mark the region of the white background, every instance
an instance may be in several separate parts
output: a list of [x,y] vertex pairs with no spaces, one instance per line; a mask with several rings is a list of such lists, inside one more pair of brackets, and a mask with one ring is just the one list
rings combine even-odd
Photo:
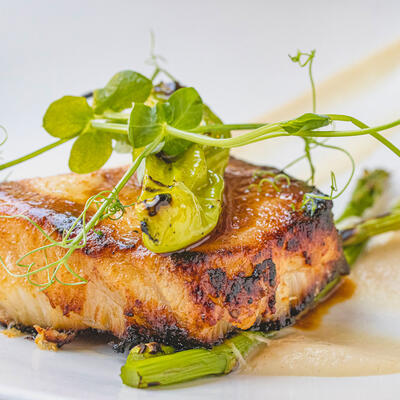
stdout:
[[[203,97],[226,122],[244,122],[277,107],[307,90],[309,85],[305,72],[289,61],[288,53],[295,53],[296,49],[317,49],[317,59],[315,63],[315,79],[319,82],[400,37],[400,5],[398,1],[345,0],[289,1],[260,1],[211,0],[193,1],[163,0],[159,1],[85,0],[56,1],[52,0],[0,0],[0,123],[8,129],[10,138],[2,153],[3,159],[9,160],[53,141],[41,128],[41,119],[50,102],[66,94],[78,94],[104,85],[117,70],[130,68],[150,74],[151,69],[144,63],[149,53],[151,28],[156,33],[156,50],[167,58],[169,70],[185,84],[195,86]],[[46,175],[67,170],[67,152],[65,146],[22,166],[13,172],[13,177],[39,174]]]

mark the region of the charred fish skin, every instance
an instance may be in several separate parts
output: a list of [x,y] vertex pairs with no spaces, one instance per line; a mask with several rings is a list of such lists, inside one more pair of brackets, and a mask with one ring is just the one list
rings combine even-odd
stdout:
[[[189,250],[166,255],[152,253],[144,247],[141,241],[140,223],[131,207],[119,221],[104,220],[89,234],[86,246],[71,255],[70,266],[88,280],[88,284],[77,286],[52,285],[41,293],[24,279],[11,277],[4,269],[0,269],[0,319],[24,325],[70,331],[93,329],[111,333],[129,345],[142,341],[156,341],[182,348],[213,345],[220,342],[232,331],[244,329],[276,329],[291,323],[299,313],[307,307],[313,297],[334,277],[349,272],[344,258],[340,238],[334,225],[330,201],[319,200],[313,210],[301,208],[304,193],[314,190],[302,182],[292,178],[279,182],[279,190],[266,180],[255,178],[260,171],[278,174],[273,168],[255,166],[232,158],[225,174],[224,210],[217,227],[207,240]],[[70,227],[83,208],[88,197],[113,187],[127,168],[104,169],[88,175],[67,174],[55,177],[29,179],[16,182],[5,182],[0,185],[0,215],[27,215],[55,238],[61,238],[62,232]],[[22,269],[14,265],[19,257],[43,244],[43,235],[25,219],[0,220],[0,254],[10,271],[22,273]],[[135,179],[131,179],[119,198],[124,205],[134,202],[140,190]],[[63,249],[53,248],[47,252],[48,261],[62,257]],[[38,254],[30,261],[39,266],[46,264],[45,254]],[[59,278],[67,282],[72,279],[67,271],[61,269]]]

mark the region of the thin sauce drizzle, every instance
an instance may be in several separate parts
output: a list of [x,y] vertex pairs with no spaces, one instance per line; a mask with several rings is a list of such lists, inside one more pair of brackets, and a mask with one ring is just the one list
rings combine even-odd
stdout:
[[318,329],[321,325],[324,316],[329,312],[330,308],[339,303],[345,302],[351,298],[355,292],[356,288],[355,282],[349,278],[345,278],[342,283],[335,292],[317,306],[312,310],[310,311],[297,321],[295,327],[301,330],[308,331],[314,330]]

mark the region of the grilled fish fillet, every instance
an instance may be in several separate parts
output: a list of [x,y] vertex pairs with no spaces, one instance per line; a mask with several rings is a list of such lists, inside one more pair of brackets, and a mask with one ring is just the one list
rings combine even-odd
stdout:
[[[234,330],[260,329],[266,331],[280,328],[293,322],[295,317],[309,305],[316,294],[333,278],[349,271],[342,250],[341,241],[333,222],[330,201],[318,200],[316,209],[300,208],[304,193],[313,189],[298,180],[280,181],[280,192],[267,181],[257,187],[249,186],[254,182],[254,172],[261,168],[231,158],[225,177],[224,210],[217,227],[208,239],[188,250],[167,255],[153,254],[142,245],[140,225],[131,206],[119,221],[104,220],[89,234],[86,247],[75,251],[69,261],[70,267],[89,281],[86,285],[66,286],[56,283],[41,292],[24,278],[13,277],[0,267],[0,321],[74,332],[91,328],[111,333],[121,339],[133,344],[139,341],[158,341],[178,347],[205,346],[217,343]],[[70,174],[2,183],[0,187],[0,215],[10,216],[20,214],[28,216],[56,239],[60,239],[64,230],[70,227],[90,196],[113,187],[127,169],[126,168],[106,169],[87,175]],[[0,255],[9,269],[16,273],[27,272],[15,265],[19,257],[44,244],[43,235],[26,219],[0,219]],[[66,250],[53,248],[26,259],[35,264],[34,269],[62,256]],[[133,177],[119,196],[124,204],[135,202],[141,189]],[[63,267],[57,275],[62,281],[71,282],[72,276]],[[264,166],[262,170],[278,172]]]

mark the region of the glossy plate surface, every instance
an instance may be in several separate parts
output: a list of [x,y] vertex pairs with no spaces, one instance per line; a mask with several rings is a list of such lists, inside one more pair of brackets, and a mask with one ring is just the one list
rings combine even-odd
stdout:
[[[240,375],[236,373],[226,377],[209,379],[165,389],[137,390],[123,386],[118,375],[125,358],[122,354],[115,354],[109,346],[100,342],[89,342],[81,339],[65,347],[56,353],[39,350],[32,342],[23,338],[10,339],[0,333],[0,399],[50,399],[73,400],[82,398],[99,400],[120,399],[205,399],[209,400],[226,398],[233,399],[277,398],[299,400],[339,399],[393,399],[400,391],[400,374],[357,377],[267,376]],[[318,111],[342,112],[352,114],[372,124],[385,122],[399,117],[400,71],[400,43],[395,43],[367,59],[330,78],[318,85]],[[359,301],[354,300],[336,306],[327,317],[327,321],[382,336],[400,343],[400,308],[384,307],[372,310]],[[400,162],[397,158],[369,139],[354,139],[346,143],[358,163],[358,174],[365,167],[385,167],[393,172],[391,200],[400,194]],[[282,166],[282,153],[289,158],[300,150],[298,144],[282,147],[282,143],[270,142],[236,150],[234,154],[254,162]],[[332,168],[338,171],[338,184],[343,183],[348,171],[348,162],[334,154],[316,153],[316,162],[320,164],[318,183],[325,191],[329,186],[329,173]],[[310,99],[307,95],[298,98],[263,117],[266,122],[293,117],[309,110]],[[44,168],[35,170],[34,163],[32,169],[26,163],[21,170],[16,171],[13,177],[45,175]],[[58,165],[61,152],[50,154],[46,165]],[[400,146],[400,129],[395,129],[389,137]],[[300,177],[308,175],[304,165],[291,173]],[[336,205],[338,210],[346,200],[345,196]],[[393,303],[400,304],[399,298],[393,298]],[[16,120],[20,117],[15,114],[12,118]],[[114,164],[122,160],[115,159]],[[22,128],[16,124],[15,128]]]

